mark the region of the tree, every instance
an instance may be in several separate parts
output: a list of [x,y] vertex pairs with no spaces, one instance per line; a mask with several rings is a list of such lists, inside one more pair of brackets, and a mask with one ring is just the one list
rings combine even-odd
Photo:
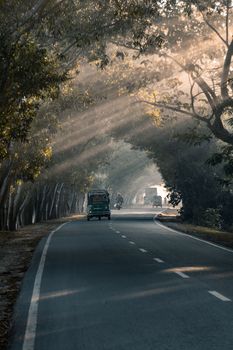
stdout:
[[[232,82],[231,63],[233,52],[233,42],[230,36],[232,7],[232,1],[226,1],[215,2],[211,1],[192,1],[184,2],[175,0],[174,4],[177,8],[169,6],[163,8],[164,14],[168,13],[168,18],[164,18],[160,26],[164,31],[164,47],[160,54],[167,59],[171,59],[189,78],[191,92],[187,93],[187,82],[184,88],[184,81],[173,80],[177,86],[181,85],[181,89],[177,91],[176,95],[171,94],[163,96],[160,94],[154,94],[154,100],[141,99],[143,102],[161,110],[161,113],[167,116],[166,111],[178,115],[186,115],[191,117],[206,125],[211,135],[228,144],[233,146],[232,121],[233,100],[232,91]],[[183,15],[178,23],[176,23],[177,15],[177,10],[183,11]],[[215,44],[211,43],[214,34],[220,40],[220,44]],[[187,53],[184,55],[184,49]]]
[[[41,116],[40,112],[46,103],[58,97],[60,90],[60,86],[68,77],[68,72],[73,74],[72,69],[76,70],[78,57],[82,56],[95,61],[102,69],[108,62],[108,58],[105,52],[107,39],[123,35],[132,30],[134,26],[145,28],[148,24],[149,13],[144,10],[141,2],[132,7],[133,1],[127,3],[120,1],[76,1],[60,0],[8,1],[2,0],[0,4],[0,37],[1,41],[0,56],[0,140],[0,208],[2,225],[9,228],[9,219],[11,215],[13,198],[18,204],[21,190],[25,182],[34,181],[44,165],[47,152],[51,148],[40,148],[32,132],[41,134],[41,130],[33,131],[33,123],[38,121]],[[98,161],[93,163],[97,166],[100,158],[96,157]],[[21,153],[19,153],[17,147],[21,147]],[[139,22],[141,14],[144,19]],[[149,12],[154,11],[152,5]],[[46,141],[46,147],[50,143]]]

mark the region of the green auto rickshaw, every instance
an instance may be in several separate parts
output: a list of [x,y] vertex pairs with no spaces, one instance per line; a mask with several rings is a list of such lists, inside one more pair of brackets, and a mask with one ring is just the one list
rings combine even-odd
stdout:
[[93,190],[89,192],[88,191],[86,200],[87,202],[87,218],[88,222],[91,218],[95,217],[101,220],[102,217],[106,217],[109,221],[111,219],[110,202],[109,195],[108,191],[104,190]]

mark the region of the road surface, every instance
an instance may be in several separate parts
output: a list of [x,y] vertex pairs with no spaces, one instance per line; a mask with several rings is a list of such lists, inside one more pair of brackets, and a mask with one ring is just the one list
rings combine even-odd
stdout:
[[65,224],[42,241],[36,251],[31,266],[26,275],[16,310],[12,339],[11,350],[184,350],[233,350],[233,251],[218,247],[165,228],[152,219],[155,211],[122,210],[114,213],[111,222],[104,219],[100,221],[94,219],[88,223],[85,219]]

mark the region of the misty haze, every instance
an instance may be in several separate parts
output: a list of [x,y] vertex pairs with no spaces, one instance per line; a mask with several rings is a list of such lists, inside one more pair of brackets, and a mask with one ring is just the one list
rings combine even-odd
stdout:
[[233,66],[233,2],[229,0],[216,1],[140,0],[0,0],[0,277],[0,350],[7,350],[219,350],[231,350],[233,342]]

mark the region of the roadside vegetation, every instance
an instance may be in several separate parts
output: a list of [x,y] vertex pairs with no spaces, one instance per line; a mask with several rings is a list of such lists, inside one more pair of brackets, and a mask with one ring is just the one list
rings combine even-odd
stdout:
[[224,246],[231,249],[233,248],[233,238],[232,233],[208,227],[203,226],[199,226],[185,223],[174,223],[170,222],[169,224],[167,221],[166,225],[173,229],[177,230],[180,232],[194,236],[201,239],[209,241],[213,243],[215,243],[221,246]]
[[0,347],[5,348],[13,305],[24,272],[27,268],[34,248],[40,238],[47,233],[64,218],[82,211],[85,192],[93,186],[105,187],[115,196],[117,192],[123,192],[126,204],[130,205],[138,190],[145,182],[152,183],[163,180],[169,192],[170,204],[183,206],[180,213],[184,223],[173,223],[180,230],[232,246],[232,235],[224,231],[233,231],[233,116],[233,71],[232,66],[233,44],[233,5],[231,0],[214,1],[210,0],[171,1],[115,0],[0,0],[0,228],[1,282],[3,286],[1,292]]
[[[126,159],[129,167],[135,169],[134,175],[142,176],[140,171],[153,163],[157,166],[170,193],[170,202],[174,205],[182,203],[181,215],[184,220],[191,223],[232,230],[233,220],[231,209],[233,202],[232,182],[233,166],[232,149],[233,145],[232,120],[232,68],[231,63],[233,51],[232,32],[232,1],[226,1],[133,1],[121,1],[109,0],[99,1],[1,0],[0,5],[0,174],[0,230],[15,230],[25,225],[69,215],[82,211],[85,190],[96,184],[100,184],[100,172],[103,176],[101,184],[116,192],[118,187],[124,191],[128,187],[119,180],[125,171],[125,183],[131,180],[130,173],[113,158],[119,153],[117,142],[125,142],[135,150],[146,152],[149,164],[143,155],[131,162]],[[134,196],[136,188],[132,187],[128,192],[129,203]],[[111,161],[117,163],[120,171],[114,171]]]

